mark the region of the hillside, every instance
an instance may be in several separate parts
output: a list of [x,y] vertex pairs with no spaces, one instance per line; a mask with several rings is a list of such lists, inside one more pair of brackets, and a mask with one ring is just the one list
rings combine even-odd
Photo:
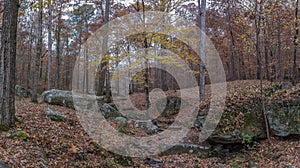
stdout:
[[[87,135],[80,124],[75,111],[64,107],[45,104],[31,104],[28,99],[19,98],[16,104],[18,121],[16,127],[6,132],[1,132],[0,149],[0,161],[12,167],[130,167],[134,166],[141,167],[250,167],[256,165],[259,167],[300,167],[300,144],[299,137],[293,135],[285,138],[272,135],[270,144],[265,140],[252,141],[248,143],[236,145],[212,145],[212,150],[204,153],[184,154],[173,154],[165,156],[156,156],[152,158],[127,158],[115,155],[102,149]],[[241,110],[241,102],[246,102],[251,105],[255,104],[252,99],[257,99],[258,93],[258,81],[237,81],[228,83],[229,93],[227,97],[226,112]],[[274,93],[271,97],[273,101],[284,98],[298,98],[299,94],[297,87],[278,91],[277,84],[272,84],[266,81],[264,85],[265,94],[265,98],[270,96],[267,91]],[[242,114],[235,116],[234,122],[227,123],[221,122],[218,128],[225,132],[238,127],[243,127],[243,119],[244,115]],[[46,117],[44,111],[48,108],[55,110],[66,116],[67,120],[64,122],[55,122]],[[127,126],[123,132],[131,132],[133,136],[145,136],[147,134],[141,130]],[[186,141],[192,142],[195,137],[198,133],[197,129],[193,129],[188,136]],[[157,120],[165,120],[172,121],[175,116],[161,117]],[[134,95],[135,101],[143,99],[138,95]],[[112,120],[111,122],[114,127],[119,127]],[[202,103],[200,107],[205,107]],[[169,96],[173,94],[170,91]]]

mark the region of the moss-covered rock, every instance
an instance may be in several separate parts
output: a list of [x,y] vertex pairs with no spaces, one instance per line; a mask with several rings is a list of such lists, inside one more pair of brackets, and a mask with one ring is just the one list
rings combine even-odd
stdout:
[[[217,143],[228,144],[238,143],[242,143],[246,142],[243,137],[249,137],[251,140],[264,139],[266,138],[266,134],[265,127],[262,104],[260,93],[260,89],[259,85],[257,85],[237,91],[228,95],[226,101],[226,105],[221,119],[217,127],[213,133],[209,138],[210,141]],[[283,88],[277,84],[269,84],[263,86],[263,97],[265,101],[270,97],[275,94]],[[203,123],[205,120],[204,115],[199,115],[197,119]],[[207,114],[202,112],[201,114]]]
[[268,119],[271,130],[275,135],[285,137],[285,136],[294,135],[300,135],[300,86],[299,86],[294,87],[294,88],[280,92],[270,100],[269,101],[267,105],[268,115]]
[[53,105],[56,105],[65,106],[72,109],[75,109],[73,101],[72,93],[71,91],[67,91],[59,90],[51,89],[53,90],[46,91],[42,93],[42,98],[43,102]]

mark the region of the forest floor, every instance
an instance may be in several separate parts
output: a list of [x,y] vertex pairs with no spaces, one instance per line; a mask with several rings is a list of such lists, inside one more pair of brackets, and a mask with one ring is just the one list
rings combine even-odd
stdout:
[[[19,120],[14,128],[8,131],[0,133],[0,161],[12,167],[85,167],[185,167],[264,167],[300,167],[300,141],[299,137],[280,138],[276,137],[271,137],[271,142],[264,140],[242,147],[238,152],[234,152],[226,156],[213,156],[205,158],[196,154],[184,154],[152,157],[150,161],[146,158],[127,158],[116,155],[103,149],[90,138],[81,126],[76,114],[76,111],[63,107],[44,104],[33,104],[27,99],[17,99],[16,106],[17,111],[16,115]],[[44,112],[47,107],[57,111],[67,116],[67,121],[63,122],[55,122],[46,117]],[[241,87],[250,86],[258,83],[255,81],[242,81],[240,82],[234,82],[230,83],[229,88],[237,90]]]

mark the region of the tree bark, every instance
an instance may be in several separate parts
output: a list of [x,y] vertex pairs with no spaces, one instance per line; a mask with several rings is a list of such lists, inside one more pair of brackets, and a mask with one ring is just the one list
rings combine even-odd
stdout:
[[34,85],[33,94],[31,100],[33,102],[37,102],[38,87],[40,62],[42,53],[42,49],[43,33],[42,35],[43,27],[42,28],[43,20],[43,0],[39,0],[39,5],[38,22],[38,36],[37,49],[35,61],[34,81]]
[[13,126],[15,122],[15,84],[16,54],[16,50],[17,28],[17,24],[19,3],[18,0],[4,0],[3,19],[1,44],[0,53],[0,130],[6,130]]
[[[105,55],[101,56],[103,57],[101,62],[98,68],[97,76],[95,82],[96,80],[95,92],[97,96],[103,96],[104,94],[105,85],[106,77],[108,69],[108,61],[110,61],[106,59]],[[104,24],[108,24],[109,20],[110,4],[110,0],[106,0],[105,9],[105,11]],[[103,40],[102,50],[103,52],[107,50],[108,41],[108,37],[106,35]]]
[[60,48],[61,50],[61,44],[60,46],[61,40],[61,21],[62,13],[61,8],[60,6],[58,17],[58,21],[56,33],[56,73],[55,88],[58,89],[59,89],[60,85],[60,73],[61,59],[60,57],[61,53]]
[[[149,91],[149,73],[149,61],[147,57],[148,55],[148,44],[147,33],[145,33],[144,42],[144,48],[145,52],[144,59],[144,65],[145,67],[144,72],[145,70],[144,77],[144,86],[145,98],[146,102],[145,107],[147,112],[146,117],[149,117],[148,110],[150,106]],[[145,17],[145,4],[144,0],[142,0],[142,4],[143,20],[143,26],[145,30],[146,15]]]
[[52,39],[52,14],[53,2],[50,0],[50,4],[47,5],[49,5],[48,8],[48,16],[49,14],[48,19],[48,54],[47,71],[47,79],[48,77],[47,84],[48,90],[52,89],[51,88],[52,76],[52,42],[53,44]]
[[260,81],[260,97],[262,105],[262,115],[264,116],[265,128],[267,133],[267,137],[270,143],[270,141],[269,126],[266,112],[265,105],[263,97],[263,83],[262,66],[262,57],[260,45],[260,35],[261,17],[260,13],[262,6],[263,5],[259,4],[258,0],[256,0],[255,3],[255,23],[256,41],[256,53],[259,63],[258,61],[258,65],[259,73],[258,73]]
[[198,0],[199,20],[200,30],[203,31],[198,33],[200,33],[200,53],[199,57],[200,65],[199,89],[200,95],[199,94],[200,100],[204,100],[206,96],[205,95],[205,54],[206,42],[205,35],[203,38],[202,33],[206,32],[205,31],[206,25],[206,0],[201,0],[201,2],[200,4],[200,0]]
[[[277,80],[279,76],[279,81],[282,82],[283,82],[283,72],[281,50],[281,18],[280,20],[278,9],[276,12],[278,18],[277,21],[277,66],[279,67],[276,69],[280,71],[278,73],[277,71],[276,77],[277,75]],[[279,5],[279,0],[277,0],[276,3],[276,5]]]
[[33,31],[33,26],[31,26],[30,33],[30,37],[29,52],[28,56],[27,71],[27,75],[26,88],[28,89],[32,88],[30,87],[31,75],[31,70],[32,54],[33,53],[32,50],[34,38]]
[[232,15],[231,2],[229,1],[228,7],[227,11],[228,9],[228,20],[230,36],[230,48],[231,64],[231,75],[230,79],[232,80],[236,80],[236,75],[235,58],[235,42],[233,33],[232,20]]
[[299,6],[298,8],[299,2],[299,0],[296,0],[295,9],[295,30],[294,41],[294,45],[293,62],[293,83],[296,84],[298,75],[297,64],[297,55],[298,43],[299,29],[298,14]]

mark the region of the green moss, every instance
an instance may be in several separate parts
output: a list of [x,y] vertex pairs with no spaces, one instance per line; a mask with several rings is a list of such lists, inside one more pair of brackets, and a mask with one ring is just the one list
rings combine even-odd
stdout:
[[22,140],[27,140],[27,135],[24,131],[20,130],[12,134],[8,134],[6,135],[8,139],[9,138],[13,139],[16,138]]

